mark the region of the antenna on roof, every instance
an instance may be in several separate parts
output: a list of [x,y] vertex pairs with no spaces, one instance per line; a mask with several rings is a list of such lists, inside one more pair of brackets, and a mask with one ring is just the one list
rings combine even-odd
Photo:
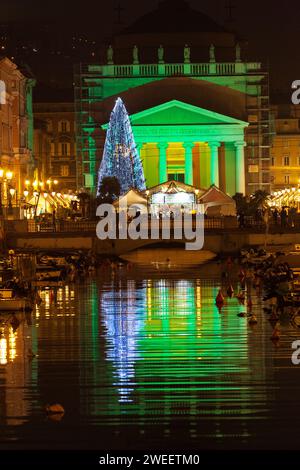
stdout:
[[122,19],[122,13],[125,9],[122,7],[120,2],[118,2],[118,3],[114,9],[114,10],[116,13],[117,19],[115,23],[118,25],[119,25],[123,24]]
[[226,22],[231,23],[235,21],[233,14],[234,9],[236,9],[236,5],[231,2],[233,1],[229,0],[228,0],[225,6],[225,8],[227,11],[227,15]]

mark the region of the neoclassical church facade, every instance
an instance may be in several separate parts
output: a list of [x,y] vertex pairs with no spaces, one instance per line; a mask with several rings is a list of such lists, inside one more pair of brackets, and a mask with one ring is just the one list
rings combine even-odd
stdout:
[[[237,192],[248,194],[258,189],[270,190],[270,142],[268,73],[260,62],[244,60],[243,42],[202,13],[192,10],[185,0],[167,0],[160,3],[157,9],[141,18],[134,24],[116,36],[104,52],[103,64],[80,64],[75,75],[75,96],[77,131],[77,184],[94,192],[96,187],[97,172],[102,155],[107,124],[116,99],[120,96],[124,102],[129,113],[136,142],[143,164],[147,187],[151,187],[169,180],[176,180],[204,189],[213,184],[232,196]],[[167,28],[165,20],[167,13],[169,18]]]

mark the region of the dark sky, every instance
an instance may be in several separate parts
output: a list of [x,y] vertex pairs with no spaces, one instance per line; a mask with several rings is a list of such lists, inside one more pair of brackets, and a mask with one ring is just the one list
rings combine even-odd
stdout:
[[[300,27],[299,23],[300,13],[300,0],[289,0],[285,2],[266,0],[198,0],[188,0],[191,6],[209,15],[219,22],[223,24],[228,14],[225,6],[229,3],[235,6],[233,9],[234,27],[240,34],[249,40],[250,52],[260,60],[269,60],[271,68],[271,79],[273,88],[279,88],[283,91],[289,92],[290,82],[295,79],[300,79],[300,63],[298,50]],[[74,32],[80,30],[90,31],[100,37],[110,36],[117,28],[116,22],[117,16],[115,7],[120,3],[123,9],[122,16],[124,26],[128,25],[138,17],[156,7],[159,0],[98,0],[76,1],[53,0],[49,1],[33,0],[1,0],[1,21],[22,21],[26,20],[43,21],[59,21],[64,29]]]

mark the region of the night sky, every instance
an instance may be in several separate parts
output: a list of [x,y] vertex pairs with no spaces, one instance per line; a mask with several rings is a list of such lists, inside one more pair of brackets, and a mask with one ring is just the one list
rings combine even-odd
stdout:
[[[300,79],[300,63],[298,49],[300,26],[299,27],[300,5],[298,0],[290,0],[286,2],[276,2],[269,0],[208,0],[189,0],[190,5],[194,8],[204,12],[223,25],[228,17],[227,3],[232,3],[233,28],[242,36],[248,39],[251,55],[259,60],[269,61],[270,67],[272,89],[289,94],[291,80]],[[120,4],[122,8],[122,20],[123,26],[127,26],[137,18],[157,6],[159,0],[149,0],[145,1],[137,0],[103,1],[99,0],[75,1],[52,0],[45,2],[38,0],[1,0],[1,22],[32,21],[37,23],[42,21],[59,23],[62,29],[67,30],[72,34],[76,32],[85,32],[97,38],[97,42],[104,40],[118,30],[116,5]]]

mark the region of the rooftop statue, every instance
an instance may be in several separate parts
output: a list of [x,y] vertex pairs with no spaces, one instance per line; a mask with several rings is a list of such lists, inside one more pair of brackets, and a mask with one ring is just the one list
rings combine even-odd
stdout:
[[162,45],[160,45],[158,49],[158,61],[160,64],[164,63],[164,49]]
[[212,44],[211,43],[209,50],[209,56],[210,62],[215,62],[215,46]]
[[241,48],[238,42],[236,45],[236,62],[241,62]]
[[109,65],[113,65],[114,61],[113,63],[113,52],[114,54],[113,48],[110,44],[107,50],[107,64]]
[[186,44],[184,48],[184,63],[190,63],[190,47]]
[[138,47],[135,45],[133,49],[133,64],[135,65],[139,64],[138,51]]

